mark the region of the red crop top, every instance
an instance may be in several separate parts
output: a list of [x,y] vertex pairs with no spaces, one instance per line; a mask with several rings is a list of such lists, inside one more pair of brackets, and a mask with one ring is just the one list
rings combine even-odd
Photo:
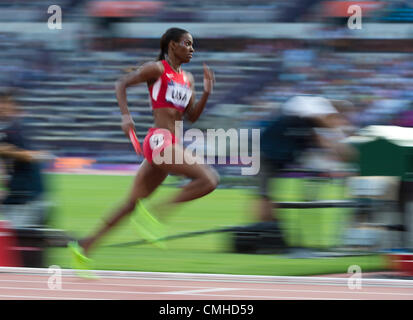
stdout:
[[162,108],[174,108],[182,112],[184,112],[189,103],[192,93],[191,86],[188,77],[184,71],[178,73],[173,70],[166,60],[161,60],[164,67],[164,72],[160,77],[153,85],[149,86],[149,90],[152,107],[153,109]]

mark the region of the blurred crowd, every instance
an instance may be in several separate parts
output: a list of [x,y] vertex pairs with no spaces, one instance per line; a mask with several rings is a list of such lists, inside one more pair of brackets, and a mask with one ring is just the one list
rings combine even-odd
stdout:
[[[130,0],[121,2],[102,0],[57,0],[52,3],[61,6],[67,20],[78,21],[88,16],[97,17],[125,18],[131,21],[162,22],[177,21],[198,22],[285,22],[312,21],[325,18],[324,12],[331,11],[331,7],[337,8],[335,4],[339,0],[280,0],[276,1],[262,0],[249,1],[241,0],[227,0],[221,1],[215,0],[205,1],[199,0],[153,1],[134,1]],[[0,21],[43,21],[47,15],[47,8],[52,4],[47,0],[17,0],[15,1],[0,1],[0,7],[4,14],[0,17]],[[374,21],[413,22],[413,7],[410,0],[369,0],[369,17],[364,17]]]
[[[361,127],[373,124],[391,124],[403,126],[413,126],[413,105],[412,54],[396,53],[341,53],[323,49],[289,46],[267,47],[252,46],[241,52],[222,52],[211,50],[199,52],[194,62],[186,68],[198,75],[197,64],[206,60],[216,72],[218,85],[204,118],[204,128],[215,122],[216,118],[230,118],[232,127],[255,127],[262,124],[272,115],[283,102],[296,95],[317,95],[332,99],[343,99],[351,101],[355,107],[345,111],[354,126]],[[88,137],[107,139],[121,137],[116,118],[115,101],[113,95],[113,83],[124,72],[125,68],[136,65],[136,61],[147,61],[156,56],[156,49],[116,50],[105,52],[91,50],[85,51],[56,50],[43,41],[20,39],[13,34],[1,34],[0,50],[0,87],[20,87],[21,94],[18,99],[27,115],[31,116],[32,129],[40,133],[32,137],[58,137],[58,131],[47,125],[54,123],[62,126],[72,123],[84,124]],[[130,92],[134,105],[133,110],[144,134],[149,126],[150,110],[147,106],[147,94],[143,87]],[[93,122],[98,120],[108,126],[108,120],[113,120],[113,124],[102,133],[102,127],[89,127]],[[82,137],[80,127],[72,127],[64,134],[67,138],[70,130]]]
[[[336,52],[334,48],[284,40],[248,44],[248,40],[240,40],[246,44],[240,49],[222,48],[216,45],[206,45],[195,54],[194,61],[187,66],[187,70],[198,76],[200,62],[205,61],[216,71],[217,87],[205,113],[201,127],[207,128],[214,124],[223,127],[217,118],[231,127],[255,127],[263,125],[284,102],[295,95],[315,95],[333,99],[342,99],[351,101],[354,107],[344,110],[354,127],[361,127],[371,124],[394,124],[404,126],[413,126],[412,85],[412,53],[354,52]],[[115,109],[116,101],[113,95],[113,82],[129,68],[154,58],[157,53],[156,44],[149,46],[136,46],[132,49],[112,47],[108,50],[95,49],[92,45],[93,39],[104,34],[98,25],[89,30],[87,24],[77,31],[64,31],[68,38],[48,39],[38,35],[21,32],[0,32],[0,87],[15,87],[21,89],[17,100],[29,121],[30,136],[42,149],[47,148],[60,155],[69,155],[64,152],[76,145],[75,152],[84,154],[85,150],[92,150],[96,153],[109,149],[125,150],[118,143],[127,143],[119,129]],[[240,18],[248,13],[252,20],[257,12],[272,16],[267,19],[257,16],[257,21],[269,22],[280,21],[276,16],[293,8],[303,8],[298,15],[304,19],[318,15],[306,15],[306,10],[322,5],[323,1],[256,1],[252,4],[244,0],[206,2],[181,0],[172,2],[139,1],[140,14],[136,14],[136,20],[128,16],[129,21],[139,21],[163,22],[180,17],[186,21],[212,21],[219,19],[218,11],[224,13],[231,11]],[[5,13],[0,19],[4,22],[14,15],[16,21],[46,21],[48,1],[33,1],[0,1],[0,9]],[[62,7],[64,19],[74,19],[80,17],[93,21],[90,17],[101,18],[110,17],[113,11],[91,10],[91,6],[114,4],[109,1],[92,1],[68,0],[55,2]],[[138,88],[131,93],[130,98],[133,103],[132,111],[137,118],[138,136],[143,137],[151,123],[145,88]],[[383,18],[400,9],[407,18],[412,7],[409,1],[375,1],[383,5],[370,19]],[[236,21],[229,14],[226,21]],[[87,147],[92,140],[93,149]]]
[[[412,112],[413,108],[412,100],[413,96],[413,70],[412,54],[370,53],[350,53],[322,52],[312,49],[298,49],[285,50],[280,54],[281,58],[277,70],[274,70],[274,79],[262,91],[251,97],[245,98],[246,102],[252,105],[258,100],[258,106],[272,105],[276,102],[281,103],[293,96],[305,94],[312,95],[319,95],[335,99],[346,99],[352,101],[355,108],[348,111],[348,115],[355,126],[361,127],[373,124],[392,124],[404,126],[413,126],[412,118],[406,117]],[[272,111],[263,107],[261,113],[255,113],[255,117],[264,118]],[[246,119],[250,120],[255,112],[246,113]]]

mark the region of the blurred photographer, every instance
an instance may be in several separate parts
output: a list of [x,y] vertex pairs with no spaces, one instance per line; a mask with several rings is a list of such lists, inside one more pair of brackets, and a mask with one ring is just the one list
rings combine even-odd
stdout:
[[261,139],[261,169],[259,175],[259,205],[257,216],[257,221],[277,221],[271,197],[270,180],[282,169],[296,163],[298,159],[303,153],[311,148],[321,148],[328,151],[335,160],[344,161],[351,161],[357,154],[351,146],[340,142],[346,135],[345,130],[348,126],[348,122],[339,111],[352,106],[350,102],[342,100],[330,100],[315,96],[296,96],[287,101],[282,107],[280,111],[263,132]]
[[38,151],[33,151],[25,134],[24,124],[20,116],[16,105],[13,99],[14,91],[4,91],[0,93],[0,156],[2,160],[3,170],[6,174],[4,187],[6,192],[1,201],[0,212],[2,218],[9,220],[14,228],[23,227],[40,226],[46,224],[48,204],[44,198],[45,192],[45,186],[41,171],[41,161],[45,160],[49,157],[46,153]]

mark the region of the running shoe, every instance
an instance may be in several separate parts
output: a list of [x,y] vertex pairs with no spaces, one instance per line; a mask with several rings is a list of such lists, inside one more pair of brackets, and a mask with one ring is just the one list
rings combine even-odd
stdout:
[[98,278],[94,273],[90,271],[93,260],[87,257],[86,256],[82,247],[81,247],[77,241],[72,241],[68,243],[68,248],[71,253],[72,259],[72,267],[75,271],[76,274],[80,277],[86,278],[89,279],[98,279]]
[[131,222],[135,227],[139,235],[148,242],[162,249],[166,249],[166,246],[162,239],[165,235],[165,229],[164,225],[160,222],[143,206],[142,202],[138,202],[138,207],[137,214],[131,217]]

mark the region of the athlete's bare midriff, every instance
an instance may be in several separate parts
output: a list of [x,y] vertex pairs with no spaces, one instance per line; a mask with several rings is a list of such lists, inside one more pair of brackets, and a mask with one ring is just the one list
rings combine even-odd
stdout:
[[167,129],[173,134],[175,134],[175,122],[178,121],[182,121],[183,119],[183,113],[178,110],[171,108],[158,108],[153,110],[154,122],[155,127],[158,128],[162,128]]

